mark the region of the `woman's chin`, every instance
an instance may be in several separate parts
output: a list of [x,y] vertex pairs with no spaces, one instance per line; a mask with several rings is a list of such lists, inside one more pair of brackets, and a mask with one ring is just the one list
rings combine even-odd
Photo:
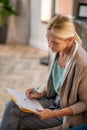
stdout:
[[53,49],[51,50],[55,53],[59,52],[57,51],[59,50]]

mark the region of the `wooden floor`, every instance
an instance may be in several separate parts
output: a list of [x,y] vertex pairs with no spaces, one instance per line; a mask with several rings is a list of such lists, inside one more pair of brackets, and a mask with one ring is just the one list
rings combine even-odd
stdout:
[[25,90],[30,87],[40,85],[45,86],[46,84],[47,79],[47,75],[48,67],[40,64],[40,58],[47,55],[48,52],[38,49],[32,47],[28,45],[15,44],[11,43],[12,44],[3,44],[5,45],[0,44],[0,119],[5,103],[10,99],[8,94],[6,88],[12,88],[21,90]]

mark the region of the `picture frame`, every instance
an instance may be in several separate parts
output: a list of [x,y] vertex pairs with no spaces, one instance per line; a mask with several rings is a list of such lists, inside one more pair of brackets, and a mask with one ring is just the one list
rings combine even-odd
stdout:
[[78,4],[77,15],[77,19],[87,19],[87,3],[80,3]]

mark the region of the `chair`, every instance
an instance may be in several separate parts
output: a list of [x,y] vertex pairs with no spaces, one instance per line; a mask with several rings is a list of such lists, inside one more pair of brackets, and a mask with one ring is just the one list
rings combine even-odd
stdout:
[[67,129],[69,130],[87,130],[87,123],[79,126],[78,126]]

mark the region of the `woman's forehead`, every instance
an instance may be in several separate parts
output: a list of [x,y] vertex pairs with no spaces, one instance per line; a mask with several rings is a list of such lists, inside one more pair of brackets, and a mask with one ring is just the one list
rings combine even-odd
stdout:
[[46,36],[47,38],[51,37],[57,39],[58,37],[50,31],[47,31]]

